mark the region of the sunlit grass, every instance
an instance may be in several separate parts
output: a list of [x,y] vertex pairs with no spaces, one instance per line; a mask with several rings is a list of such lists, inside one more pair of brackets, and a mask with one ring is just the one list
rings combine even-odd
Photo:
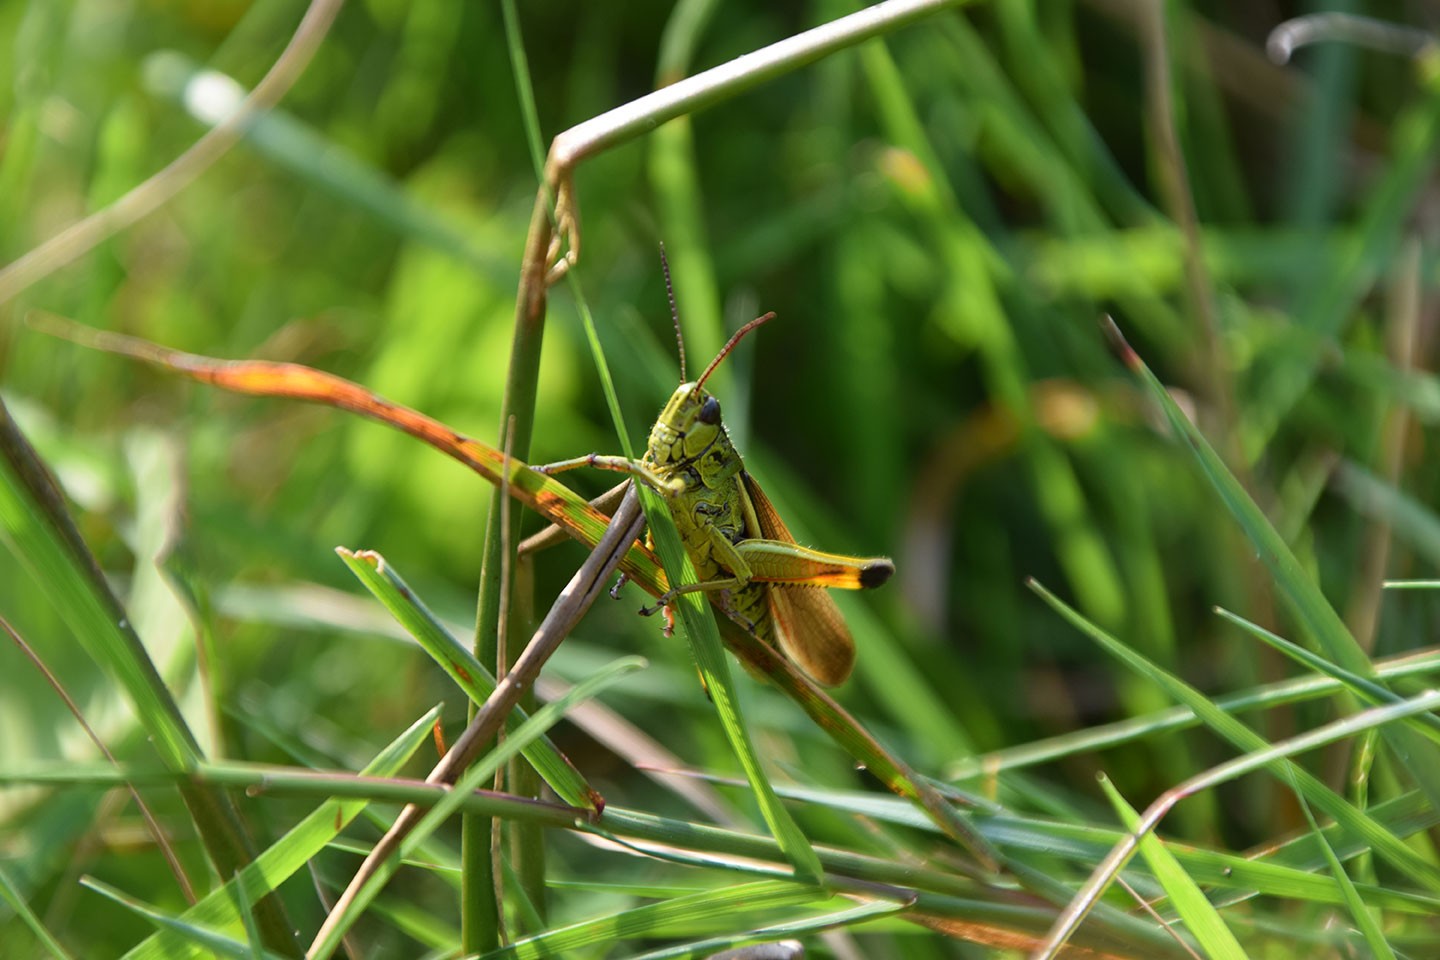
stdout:
[[[682,638],[635,614],[641,590],[598,602],[544,674],[551,699],[635,653],[648,659],[526,749],[571,807],[485,795],[442,802],[530,831],[526,856],[506,848],[503,932],[515,956],[710,952],[756,940],[801,939],[813,955],[969,956],[969,946],[1033,948],[1126,834],[1127,818],[1193,783],[1076,933],[1075,943],[1127,956],[1184,955],[1177,936],[1219,955],[1424,953],[1440,896],[1433,717],[1413,712],[1434,675],[1435,598],[1422,586],[1440,552],[1436,466],[1423,434],[1440,410],[1423,320],[1435,259],[1422,213],[1440,124],[1440,96],[1424,66],[1339,43],[1300,50],[1285,68],[1264,59],[1264,25],[1167,5],[1170,79],[1185,179],[1156,146],[1155,35],[1097,5],[971,4],[786,74],[584,162],[574,177],[584,248],[570,280],[551,288],[542,351],[517,381],[511,346],[520,265],[537,186],[535,144],[651,89],[852,11],[831,1],[795,14],[684,1],[672,9],[514,6],[534,105],[517,85],[500,4],[348,4],[293,90],[211,169],[159,210],[0,304],[0,396],[58,485],[105,582],[77,554],[14,441],[0,477],[0,614],[35,649],[119,760],[111,769],[24,654],[0,644],[1,954],[179,956],[187,940],[239,956],[277,927],[257,901],[273,882],[302,949],[403,802],[442,803],[441,790],[402,780],[358,782],[341,771],[423,778],[437,760],[427,720],[452,744],[488,683],[468,659],[492,488],[414,440],[332,410],[224,395],[27,330],[24,316],[39,310],[208,355],[296,361],[344,376],[492,443],[506,393],[534,394],[529,463],[599,452],[636,448],[680,375],[656,248],[666,243],[693,367],[751,316],[777,311],[712,381],[733,437],[802,544],[895,560],[899,573],[882,591],[839,598],[860,648],[855,676],[834,695],[856,726],[820,724],[776,687],[730,669],[763,779],[784,803],[763,814]],[[0,268],[161,170],[263,76],[299,20],[291,4],[178,4],[142,11],[42,3],[1,5]],[[355,928],[360,955],[453,956],[462,945],[460,891],[489,890],[452,817],[421,838]],[[522,568],[511,654],[585,555],[570,543]],[[130,782],[157,817],[201,903],[192,907],[126,791]],[[958,814],[1003,861],[988,873],[945,825]],[[864,771],[841,744],[865,735],[901,765]],[[1178,182],[1200,221],[1193,252],[1171,201]],[[1117,357],[1098,320],[1112,314],[1136,354]],[[240,860],[262,850],[265,867],[221,890]],[[609,484],[579,471],[564,477],[589,498]],[[255,848],[224,840],[232,806]],[[336,545],[384,554],[385,566],[335,555]],[[1215,341],[1207,339],[1197,289],[1215,304]],[[1203,778],[1252,761],[1241,779]]]

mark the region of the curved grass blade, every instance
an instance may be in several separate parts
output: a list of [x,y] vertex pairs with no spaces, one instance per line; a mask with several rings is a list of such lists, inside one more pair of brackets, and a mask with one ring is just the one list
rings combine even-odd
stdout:
[[239,960],[285,960],[282,956],[267,949],[251,946],[211,929],[169,915],[91,876],[84,876],[80,881],[82,885],[114,901],[145,918],[166,932],[172,933],[183,943],[195,949],[197,956],[235,958]]
[[664,936],[678,926],[699,923],[733,911],[755,911],[827,900],[829,895],[815,887],[782,880],[762,880],[717,890],[704,890],[554,929],[484,955],[480,960],[521,960],[566,955],[571,951],[596,948],[629,940]]
[[904,910],[907,904],[878,901],[835,912],[769,925],[734,936],[718,937],[637,955],[633,960],[667,960],[684,957],[709,957],[719,951],[751,944],[767,943],[800,935],[845,927]]
[[[1208,956],[1220,960],[1245,960],[1247,954],[1197,884],[1165,846],[1152,830],[1147,830],[1139,836],[1139,850],[1166,891],[1183,921]],[[1139,814],[1124,798],[1108,778],[1101,776],[1100,784],[1127,829],[1134,832],[1141,827]]]
[[[475,704],[483,704],[496,687],[496,680],[471,652],[452,637],[381,555],[373,551],[353,552],[342,547],[335,551],[359,580],[452,678]],[[524,755],[563,801],[570,805],[596,811],[603,810],[604,801],[566,757],[545,737],[540,737],[524,749]],[[507,715],[506,726],[513,733],[529,716],[518,706]]]
[[[1400,704],[1372,708],[1343,718],[1286,740],[1271,744],[1224,762],[1172,788],[1148,807],[1138,823],[1094,870],[1084,886],[1054,923],[1046,940],[1046,951],[1036,956],[1052,957],[1078,928],[1088,914],[1102,904],[1099,899],[1125,862],[1132,856],[1137,846],[1181,800],[1261,769],[1273,768],[1277,761],[1376,729],[1416,713],[1433,710],[1440,706],[1440,691],[1431,690]],[[1295,769],[1294,763],[1288,763],[1282,774]]]
[[[1170,695],[1193,710],[1211,729],[1241,750],[1253,753],[1269,749],[1272,745],[1242,722],[1221,710],[1199,691],[1172,675],[1087,620],[1079,613],[1032,580],[1029,585],[1048,605],[1079,630],[1097,642],[1103,650],[1139,674],[1158,684]],[[1431,891],[1440,891],[1440,868],[1417,854],[1397,836],[1332,790],[1313,775],[1284,760],[1274,760],[1270,769],[1287,780],[1293,776],[1306,799],[1348,829],[1365,838],[1375,851],[1416,882]]]
[[[1332,661],[1345,670],[1373,679],[1374,665],[1349,632],[1344,623],[1262,511],[1137,353],[1130,347],[1113,321],[1106,317],[1104,329],[1121,361],[1139,378],[1165,416],[1175,434],[1184,440],[1222,501],[1273,576],[1291,612]],[[1440,807],[1440,748],[1424,740],[1410,728],[1400,726],[1383,728],[1380,733],[1403,767],[1435,804]]]
[[[88,656],[108,671],[124,689],[161,762],[175,773],[192,771],[203,759],[199,744],[130,621],[128,613],[109,588],[102,571],[76,529],[49,472],[0,401],[0,538],[32,576]],[[226,876],[251,862],[254,851],[238,809],[229,796],[183,779],[176,785],[215,869]],[[282,950],[293,946],[291,927],[278,900],[270,898],[256,904],[267,943]]]
[[1342,863],[1328,842],[1303,796],[1298,796],[1299,804],[1311,828],[1312,834],[1344,896],[1345,902],[1356,925],[1364,937],[1372,955],[1379,960],[1397,960],[1395,952],[1390,946],[1378,924],[1357,888],[1346,872]]
[[[823,883],[823,868],[808,839],[784,807],[765,774],[742,716],[717,626],[710,606],[697,591],[676,597],[674,606],[678,611],[704,684],[732,748],[754,790],[763,816],[772,833],[794,867],[797,877],[817,884]],[[639,491],[653,540],[667,570],[676,571],[676,583],[697,582],[698,577],[684,548],[664,500],[659,495],[641,486]]]
[[[212,892],[182,914],[180,920],[200,928],[219,930],[239,920],[231,891],[238,887],[245,902],[252,903],[276,888],[286,879],[301,869],[367,807],[369,800],[326,800],[223,887]],[[392,777],[427,739],[440,711],[436,706],[425,713],[362,769],[361,776]],[[182,932],[167,928],[158,931],[124,955],[123,960],[181,960],[204,957],[205,953],[192,943],[187,943]]]
[[385,862],[350,903],[351,908],[343,916],[327,920],[326,935],[312,944],[308,957],[312,960],[324,960],[332,955],[346,932],[398,869],[401,861],[432,835],[443,823],[459,810],[470,795],[487,784],[501,766],[559,721],[571,706],[590,698],[625,675],[643,667],[647,661],[639,657],[626,657],[616,661],[575,686],[565,696],[544,706],[493,750],[470,766],[465,773],[421,819],[400,843],[395,856]]

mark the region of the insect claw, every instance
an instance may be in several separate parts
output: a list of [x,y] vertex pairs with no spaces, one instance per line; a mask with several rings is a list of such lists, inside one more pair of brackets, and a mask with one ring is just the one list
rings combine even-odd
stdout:
[[620,600],[619,593],[621,589],[629,580],[628,574],[622,572],[618,577],[609,592],[610,597],[614,600]]

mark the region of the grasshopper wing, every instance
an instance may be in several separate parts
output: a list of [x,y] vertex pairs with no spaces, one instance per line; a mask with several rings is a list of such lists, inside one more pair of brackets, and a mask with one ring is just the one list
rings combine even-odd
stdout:
[[[776,640],[782,652],[818,683],[831,686],[843,683],[851,673],[855,659],[855,644],[838,607],[822,586],[793,582],[789,584],[771,583],[768,590],[769,607]],[[752,513],[757,538],[792,544],[796,542],[755,479],[742,471],[743,485],[751,509],[747,511],[747,527]]]

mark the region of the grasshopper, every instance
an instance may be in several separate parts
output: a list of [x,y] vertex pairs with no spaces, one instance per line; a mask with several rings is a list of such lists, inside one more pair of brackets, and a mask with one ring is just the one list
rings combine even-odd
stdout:
[[[547,475],[585,466],[624,472],[670,498],[671,513],[700,581],[670,590],[641,612],[647,615],[665,607],[678,593],[705,591],[717,608],[781,651],[815,681],[832,686],[845,682],[855,661],[855,643],[835,602],[824,588],[867,589],[881,586],[895,571],[888,558],[860,558],[824,553],[797,544],[769,499],[745,468],[723,425],[719,401],[704,389],[705,381],[744,336],[776,315],[769,313],[739,328],[695,382],[686,381],[684,345],[662,249],[662,263],[679,345],[681,382],[655,422],[642,461],[596,454],[531,468]],[[521,546],[524,551],[535,549],[547,534],[541,533]],[[595,502],[608,502],[624,491],[624,483]]]

